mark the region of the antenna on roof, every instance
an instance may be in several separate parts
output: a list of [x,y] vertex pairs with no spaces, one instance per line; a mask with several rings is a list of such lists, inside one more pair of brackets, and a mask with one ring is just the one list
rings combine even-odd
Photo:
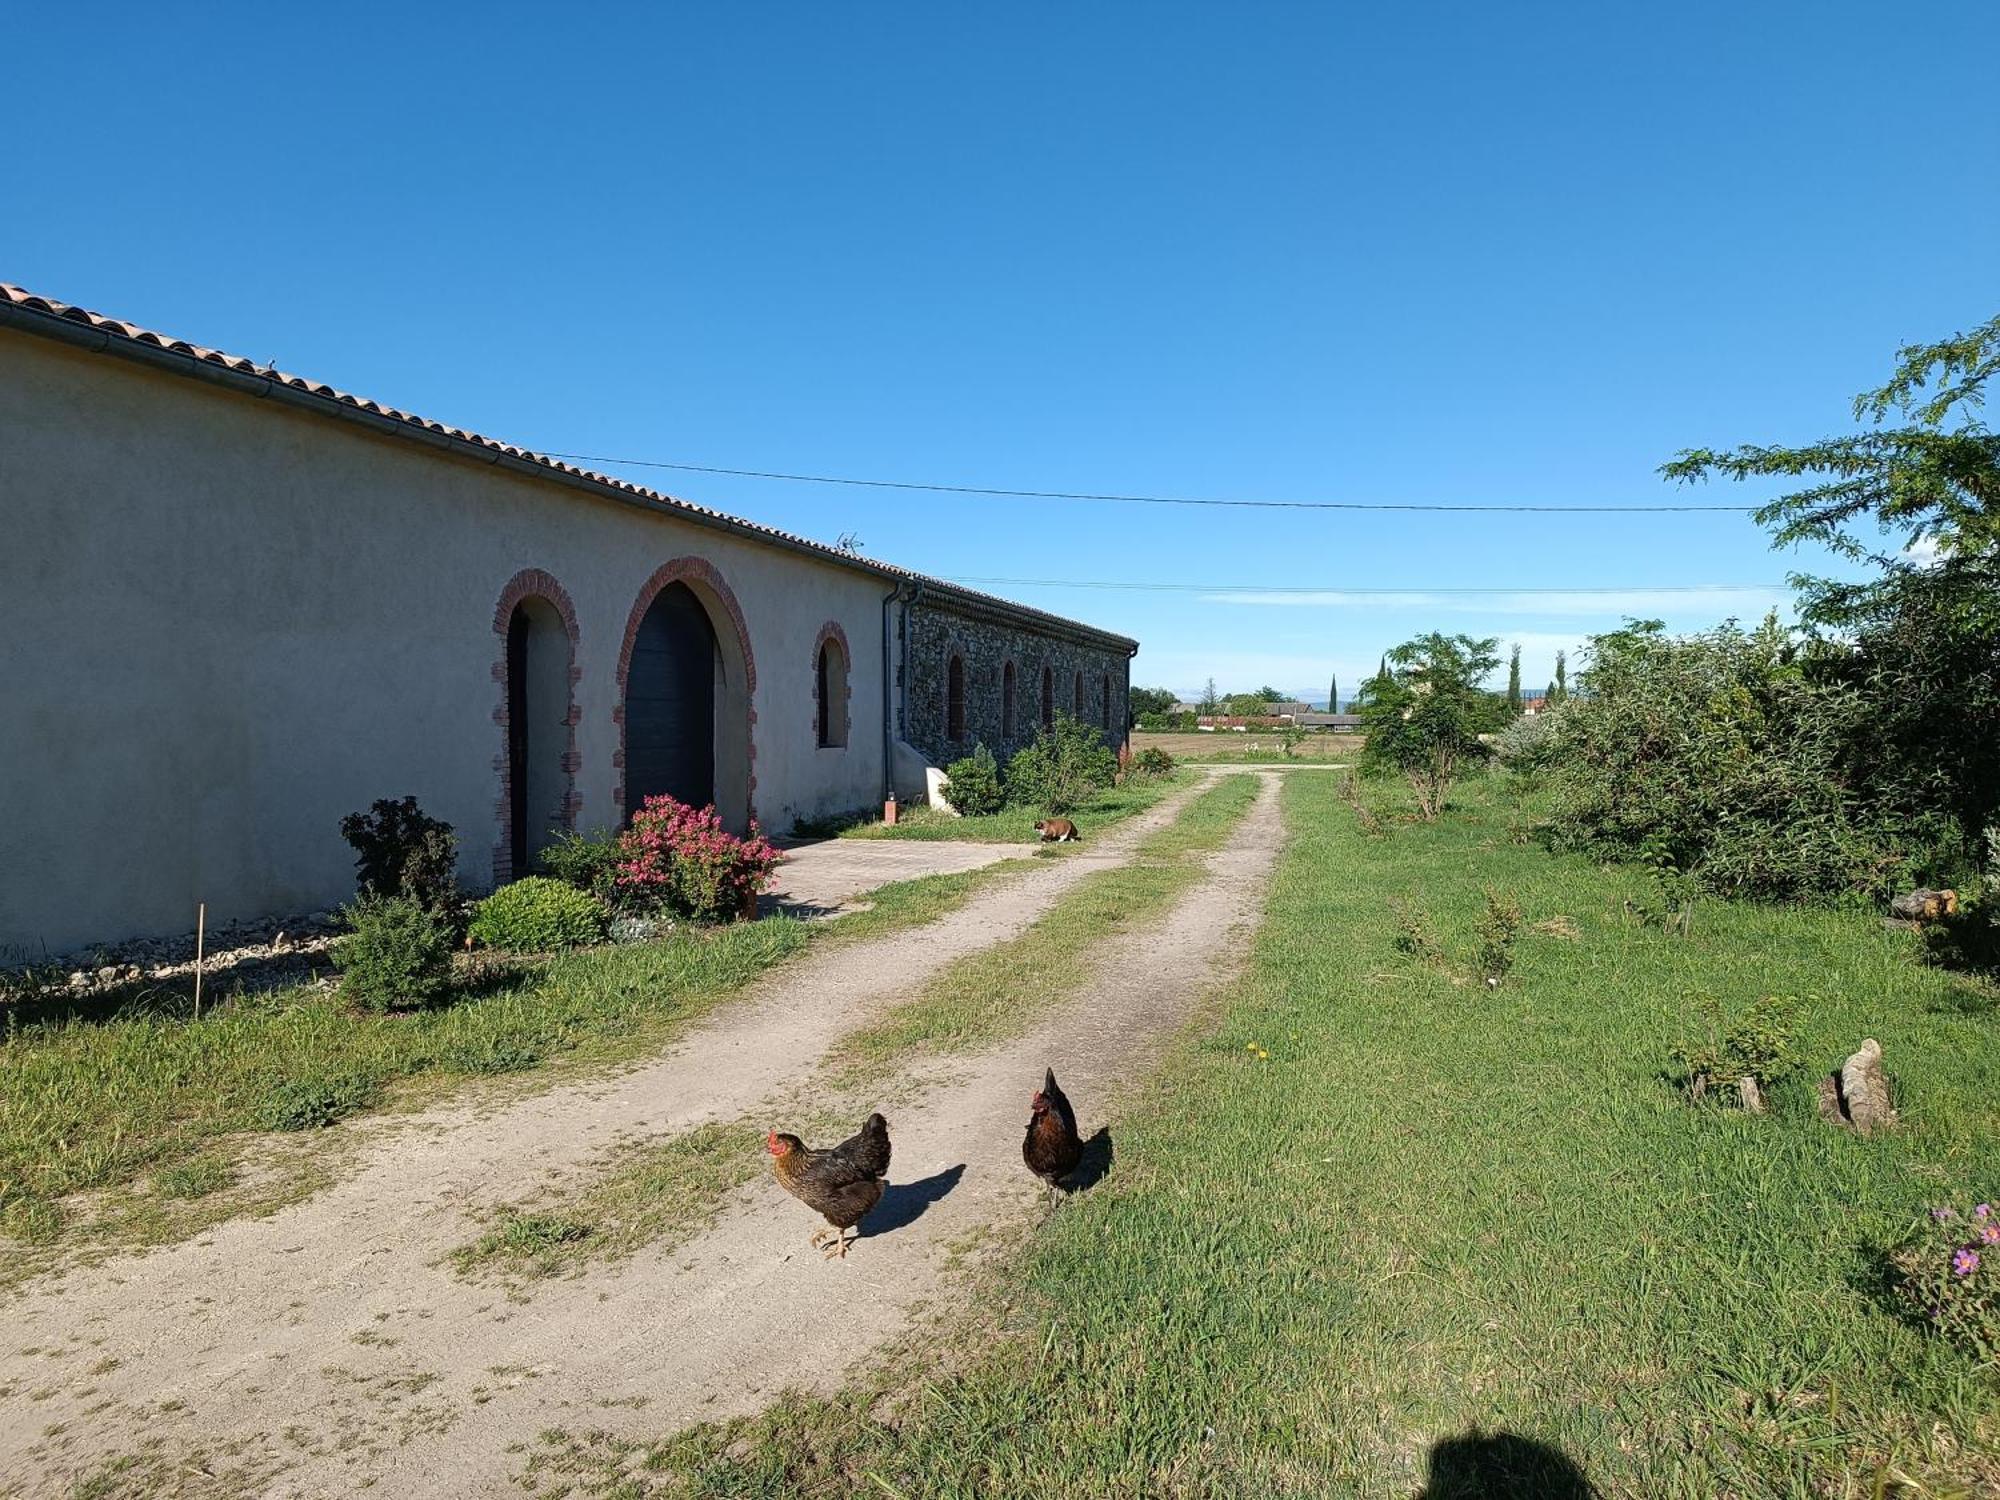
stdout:
[[838,537],[836,544],[838,550],[852,554],[857,554],[864,550],[865,544],[859,537],[857,533],[849,531],[842,534]]

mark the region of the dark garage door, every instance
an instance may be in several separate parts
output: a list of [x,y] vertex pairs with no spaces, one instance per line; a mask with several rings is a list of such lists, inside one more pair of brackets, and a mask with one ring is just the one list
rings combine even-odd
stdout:
[[690,589],[676,582],[662,591],[648,609],[637,634],[627,680],[625,700],[625,754],[626,816],[640,808],[646,796],[665,793],[694,806],[706,806],[714,801],[714,683],[716,643],[706,611]]

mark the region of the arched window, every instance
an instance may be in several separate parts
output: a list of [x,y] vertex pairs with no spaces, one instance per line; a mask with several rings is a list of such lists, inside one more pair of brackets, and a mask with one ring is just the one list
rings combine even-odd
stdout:
[[1045,665],[1042,675],[1040,701],[1040,724],[1045,729],[1053,726],[1054,718],[1054,693],[1052,668]]
[[1080,724],[1084,721],[1086,712],[1084,678],[1082,672],[1079,670],[1074,673],[1073,688],[1073,710],[1072,715]]
[[821,644],[816,663],[816,737],[820,748],[839,748],[847,744],[848,663],[840,641],[829,635]]
[[1003,741],[1011,741],[1016,735],[1016,670],[1013,661],[1007,661],[1003,669],[1002,696],[1002,720],[1001,733]]
[[1104,731],[1108,733],[1112,730],[1111,688],[1108,673],[1101,674],[1101,725]]
[[963,659],[954,653],[949,659],[947,671],[947,737],[954,742],[961,742],[965,737],[965,677]]

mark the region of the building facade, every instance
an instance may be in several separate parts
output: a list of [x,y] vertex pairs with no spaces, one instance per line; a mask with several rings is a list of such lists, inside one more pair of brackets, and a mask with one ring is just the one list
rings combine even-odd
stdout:
[[[197,901],[215,922],[315,910],[352,893],[352,857],[338,820],[381,797],[412,796],[459,831],[461,882],[476,892],[525,872],[557,830],[617,828],[648,793],[666,792],[783,834],[797,821],[924,796],[960,725],[999,749],[1032,734],[1045,676],[1056,702],[1122,739],[1131,639],[849,554],[0,284],[0,578],[12,606],[0,674],[0,962],[29,961],[96,942],[190,930]],[[1013,664],[1016,733],[1004,735],[1001,670]]]

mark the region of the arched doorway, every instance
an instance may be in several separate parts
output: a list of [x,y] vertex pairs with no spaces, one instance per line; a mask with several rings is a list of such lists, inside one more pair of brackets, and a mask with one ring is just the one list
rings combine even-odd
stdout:
[[530,872],[553,832],[565,826],[569,776],[565,763],[570,739],[569,678],[571,654],[570,639],[561,615],[548,599],[531,595],[515,605],[507,621],[506,647],[509,869],[515,878]]
[[675,581],[660,589],[639,621],[624,682],[624,813],[628,818],[650,796],[664,793],[697,808],[716,803],[716,702],[724,673],[715,630],[700,599],[685,582]]

